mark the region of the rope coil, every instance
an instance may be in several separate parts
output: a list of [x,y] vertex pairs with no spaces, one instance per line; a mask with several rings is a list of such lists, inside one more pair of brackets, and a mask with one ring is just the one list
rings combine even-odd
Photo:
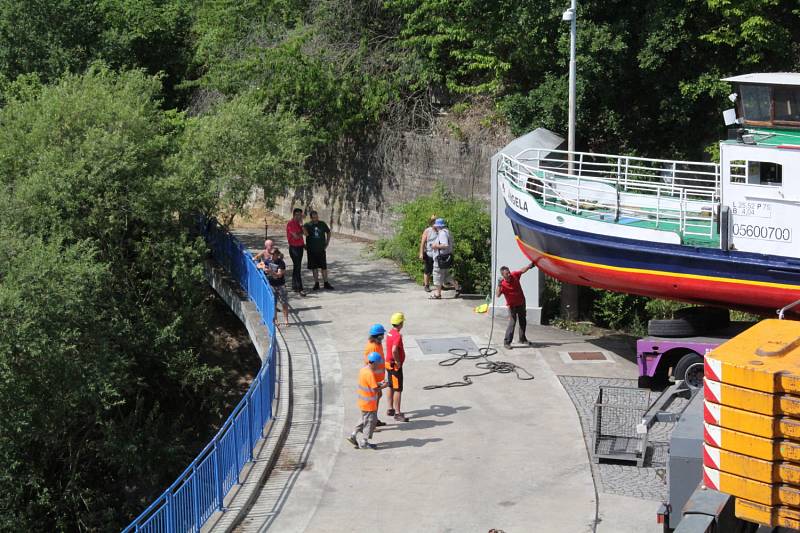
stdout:
[[453,348],[448,350],[454,357],[442,360],[438,364],[445,367],[453,366],[463,360],[475,360],[484,359],[474,364],[479,369],[487,371],[475,374],[467,374],[462,377],[462,381],[457,381],[439,385],[428,385],[423,387],[423,390],[432,390],[442,388],[469,386],[473,383],[472,378],[487,375],[492,373],[507,374],[514,372],[518,379],[525,381],[534,379],[534,376],[524,368],[509,362],[503,361],[492,361],[487,358],[498,353],[497,349],[486,346],[478,349],[478,353],[474,355],[470,355],[468,350],[460,348]]

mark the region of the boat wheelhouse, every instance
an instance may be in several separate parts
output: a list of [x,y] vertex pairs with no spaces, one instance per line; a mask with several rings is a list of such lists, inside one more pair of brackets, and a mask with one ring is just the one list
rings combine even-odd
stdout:
[[800,298],[800,248],[793,242],[800,227],[800,73],[766,73],[740,76],[724,79],[735,84],[736,109],[725,111],[726,123],[735,126],[730,139],[720,142],[720,164],[529,148],[513,157],[505,155],[498,160],[497,174],[508,214],[522,251],[546,273],[565,282],[655,297],[770,313]]

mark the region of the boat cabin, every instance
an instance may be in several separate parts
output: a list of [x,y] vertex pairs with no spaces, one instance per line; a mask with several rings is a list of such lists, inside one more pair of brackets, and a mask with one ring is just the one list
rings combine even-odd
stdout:
[[730,98],[736,102],[736,126],[731,139],[720,144],[721,196],[721,230],[728,226],[728,249],[792,257],[800,257],[800,250],[793,242],[796,231],[800,231],[800,107],[800,73],[759,73],[732,77],[722,80],[733,83],[735,91]]

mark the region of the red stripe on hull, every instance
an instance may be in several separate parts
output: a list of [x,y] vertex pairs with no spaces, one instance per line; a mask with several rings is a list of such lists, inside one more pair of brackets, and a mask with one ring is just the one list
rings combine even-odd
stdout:
[[704,304],[717,304],[721,306],[763,310],[780,308],[800,298],[800,290],[772,287],[749,283],[745,280],[723,281],[690,278],[673,275],[667,272],[657,274],[642,272],[631,272],[571,262],[552,256],[546,255],[518,240],[521,251],[534,262],[536,266],[549,275],[563,282],[659,298],[680,300]]

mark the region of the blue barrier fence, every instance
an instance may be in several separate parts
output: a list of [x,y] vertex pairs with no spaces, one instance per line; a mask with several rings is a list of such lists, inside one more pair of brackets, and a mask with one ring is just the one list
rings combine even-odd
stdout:
[[265,326],[269,331],[271,341],[266,359],[247,392],[215,436],[171,486],[128,526],[122,532],[171,533],[197,532],[214,512],[222,509],[224,497],[239,480],[239,475],[245,463],[252,459],[253,448],[263,432],[265,425],[272,417],[272,401],[274,397],[276,373],[276,350],[274,320],[275,305],[273,293],[262,273],[255,266],[244,246],[232,235],[212,220],[203,226],[203,233],[212,251],[214,259],[225,268],[229,275],[241,285],[255,304]]

